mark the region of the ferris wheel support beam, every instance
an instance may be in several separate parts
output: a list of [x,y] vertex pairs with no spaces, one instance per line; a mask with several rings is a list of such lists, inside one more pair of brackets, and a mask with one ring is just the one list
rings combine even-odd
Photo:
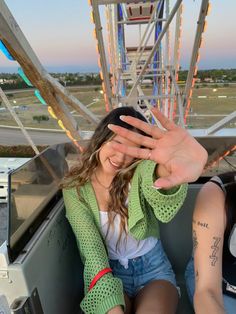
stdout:
[[[170,74],[168,68],[170,64],[170,29],[169,27],[166,31],[166,47],[165,52],[166,56],[165,58],[166,62],[165,67],[166,68],[165,75],[165,92],[168,96],[169,91],[170,93],[169,86],[170,88],[169,80]],[[169,102],[168,97],[165,101],[164,111],[165,117],[166,115],[169,119],[169,110],[168,105],[169,107]],[[170,8],[169,5],[169,0],[166,0],[166,16],[167,20],[169,16],[169,12]]]
[[183,105],[185,109],[185,121],[188,114],[189,107],[190,105],[191,93],[193,85],[193,81],[195,73],[196,65],[198,61],[199,55],[199,51],[201,44],[202,37],[202,33],[204,32],[205,21],[207,14],[209,4],[209,0],[202,0],[199,16],[197,23],[197,27],[196,32],[193,48],[190,64],[190,66],[186,82],[184,93],[184,100]]
[[124,21],[128,22],[128,18],[126,10],[126,4],[123,3],[121,4],[122,8]]
[[[137,21],[127,21],[129,20],[125,21],[126,20],[122,21],[119,21],[118,24],[123,24],[130,25],[134,24],[135,26],[137,23]],[[150,22],[158,22],[156,21],[161,22],[166,22],[166,19],[164,18],[155,19],[157,18],[153,19],[149,19]],[[141,21],[140,20],[139,25],[145,24],[146,26],[147,22],[145,21]]]
[[[131,71],[132,71],[134,66],[135,68],[137,64],[138,64],[142,57],[146,47],[147,47],[148,41],[149,40],[155,26],[155,24],[158,20],[160,9],[159,10],[157,14],[157,19],[154,18],[155,13],[157,8],[158,2],[157,2],[154,7],[154,9],[144,32],[141,40],[136,53],[133,64],[131,66]],[[150,32],[149,29],[152,22],[154,22],[150,30]],[[146,41],[145,41],[145,37],[147,36]],[[144,40],[145,42],[144,45],[143,44]],[[149,35],[148,32],[148,30],[149,31]],[[161,6],[160,4],[160,6],[159,9]],[[162,1],[163,3],[163,0]]]
[[213,134],[231,121],[235,119],[236,119],[236,111],[232,112],[232,113],[228,115],[224,118],[213,125],[209,128],[205,130],[205,135],[208,135]]
[[[175,72],[172,71],[174,70],[170,70],[171,81],[172,81],[173,86],[171,94],[174,90],[175,89],[177,96],[177,101],[179,109],[179,124],[183,127],[185,127],[184,118],[183,105],[183,101],[179,87],[177,83],[176,78]],[[173,102],[173,98],[172,97],[171,102]]]
[[99,54],[100,54],[101,65],[102,69],[105,89],[106,94],[108,98],[108,104],[110,111],[112,108],[112,94],[109,76],[109,74],[106,57],[105,49],[102,31],[102,26],[101,22],[99,9],[99,5],[97,0],[92,0],[91,5],[92,5],[94,22],[95,24],[97,37]]
[[[134,0],[97,0],[97,4],[100,5],[116,4],[127,3],[125,4],[134,3]],[[143,0],[135,0],[135,3],[139,3],[144,1]],[[150,2],[153,0],[146,0],[146,2]]]
[[[47,104],[52,107],[57,119],[63,123],[64,129],[70,133],[74,140],[78,140],[80,137],[77,130],[78,128],[77,122],[67,109],[63,101],[59,105],[57,98],[58,94],[54,87],[56,84],[60,86],[62,90],[66,91],[64,87],[59,84],[56,80],[49,75],[43,67],[21,30],[10,11],[3,0],[0,0],[0,38],[15,61],[17,61],[23,69],[24,73],[35,88],[39,90],[41,95]],[[97,118],[93,115],[87,115],[86,107],[77,101],[78,102],[71,101],[71,105],[73,102],[73,108],[78,111],[83,112],[88,120],[97,123]],[[52,78],[49,85],[48,77]]]
[[8,109],[13,118],[20,128],[23,134],[34,151],[37,156],[39,153],[39,151],[37,147],[34,143],[32,139],[24,127],[21,121],[15,112],[10,103],[10,102],[7,97],[3,91],[1,87],[0,88],[0,96],[3,102]]
[[[129,101],[133,102],[135,100],[145,100],[143,101],[147,100],[156,99],[156,100],[161,99],[165,99],[174,98],[175,96],[175,94],[169,95],[165,95],[165,94],[153,96],[154,95],[146,95],[142,94],[144,95],[140,95],[137,97],[131,97],[130,96]],[[124,100],[127,100],[127,97],[123,97]]]
[[68,105],[79,113],[82,114],[86,114],[86,118],[92,123],[98,124],[101,120],[95,116],[91,111],[87,109],[87,107],[82,104],[78,99],[67,91],[58,81],[53,78],[50,74],[46,73],[45,77],[48,82],[63,101],[64,103]]
[[116,92],[112,94],[118,95],[118,94],[120,87],[119,83],[120,84],[119,80],[120,76],[120,72],[118,58],[119,54],[118,39],[118,10],[117,6],[113,6],[112,14],[113,16],[113,42],[115,61],[115,66],[116,76],[115,76],[117,80],[115,83],[115,87],[114,92]]
[[[182,19],[183,5],[182,3],[178,10],[176,16],[175,38],[174,49],[174,63],[173,65],[174,73],[171,72],[172,80],[174,84],[172,84],[171,89],[171,93],[173,93],[174,87],[177,91],[176,86],[179,90],[177,82],[178,80],[178,76],[180,57],[180,44],[182,29]],[[174,118],[175,114],[176,107],[172,99],[171,101],[170,114],[169,118],[172,120]],[[183,107],[181,107],[181,117],[183,112]],[[183,103],[181,99],[181,106],[183,106]],[[180,111],[180,107],[179,105],[179,109]],[[181,123],[183,122],[182,120]]]
[[179,72],[180,53],[180,44],[182,29],[182,17],[183,9],[183,5],[182,3],[177,12],[176,19],[175,35],[174,52],[174,74],[177,75],[178,70]]
[[147,68],[150,63],[153,56],[156,50],[159,46],[167,30],[177,11],[183,0],[177,0],[177,1],[170,14],[162,30],[159,35],[159,36],[154,45],[140,73],[132,87],[128,96],[128,98],[133,94],[138,85],[141,78],[145,72]]
[[113,91],[112,89],[113,94],[116,89],[117,75],[116,55],[116,51],[114,41],[115,37],[116,38],[114,33],[114,29],[112,26],[112,20],[113,22],[112,15],[113,13],[111,5],[110,4],[107,8],[107,17],[109,22],[108,25],[109,25],[108,40],[110,43],[110,64],[111,66],[110,71],[112,75],[113,79],[112,85]]

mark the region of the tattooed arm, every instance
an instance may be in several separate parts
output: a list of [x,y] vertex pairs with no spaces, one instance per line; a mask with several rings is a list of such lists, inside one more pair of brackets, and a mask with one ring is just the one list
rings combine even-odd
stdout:
[[202,314],[207,313],[221,314],[225,313],[223,305],[222,288],[221,290],[222,278],[222,260],[223,240],[226,221],[225,208],[224,210],[225,196],[221,189],[216,185],[214,183],[208,182],[202,188],[198,196],[194,212],[193,223],[193,238],[195,275],[196,285],[194,299],[194,306],[195,312]]

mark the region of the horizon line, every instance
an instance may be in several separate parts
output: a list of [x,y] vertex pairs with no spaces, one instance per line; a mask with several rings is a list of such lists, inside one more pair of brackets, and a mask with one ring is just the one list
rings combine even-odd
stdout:
[[[81,69],[75,69],[74,71],[69,70],[55,69],[58,68],[56,65],[54,70],[51,69],[55,67],[53,66],[46,66],[45,69],[46,69],[48,73],[98,73],[99,75],[99,69],[87,69],[89,70]],[[20,67],[0,67],[0,74],[18,74],[17,68],[18,69]],[[217,68],[213,67],[215,68],[212,68],[198,69],[198,72],[202,71],[221,70],[236,70],[236,68],[231,67]],[[186,68],[187,69],[183,68],[178,71],[179,72],[187,71],[190,69]],[[76,66],[68,66],[70,67],[74,67],[76,68]],[[63,66],[66,67],[68,67],[67,66]]]

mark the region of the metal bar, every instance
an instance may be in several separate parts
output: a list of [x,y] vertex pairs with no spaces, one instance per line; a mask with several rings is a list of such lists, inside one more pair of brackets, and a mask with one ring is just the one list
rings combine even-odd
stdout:
[[163,99],[174,98],[175,96],[175,94],[171,95],[169,94],[167,95],[164,94],[160,95],[156,95],[158,96],[150,95],[146,95],[135,97],[122,97],[120,98],[126,100],[127,103],[128,99],[130,101],[137,100],[141,100],[156,99]]
[[167,30],[175,14],[183,0],[177,0],[177,1],[171,12],[169,17],[162,30],[156,42],[153,47],[152,51],[151,51],[149,56],[141,71],[141,72],[135,82],[128,96],[129,97],[131,96],[138,84],[141,78],[152,58],[163,37]]
[[[134,3],[134,0],[97,0],[97,4],[100,5],[116,4],[125,3],[127,4]],[[135,0],[135,3],[139,3],[144,1],[143,0]],[[153,0],[146,0],[146,2],[150,2]]]
[[183,5],[182,3],[178,10],[176,16],[176,20],[175,35],[174,52],[174,67],[175,75],[179,68],[179,58],[180,54],[179,53],[180,45],[181,29],[181,18],[183,9]]
[[[129,62],[123,62],[122,65],[126,65],[131,67],[131,61],[127,61]],[[153,61],[152,64],[158,64],[161,62],[159,61]],[[152,70],[155,71],[156,71],[156,69]],[[149,70],[149,69],[148,68],[148,70]]]
[[[127,21],[128,19],[126,9],[124,2],[122,5],[122,9],[123,13],[124,21]],[[118,23],[119,25],[119,22]]]
[[39,152],[36,146],[28,133],[24,127],[21,121],[15,112],[10,103],[8,99],[4,93],[1,87],[0,88],[0,96],[2,99],[4,103],[8,109],[10,113],[20,128],[23,134],[30,145],[34,151],[37,156],[39,153]]
[[[118,21],[118,10],[117,5],[114,5],[113,8],[113,29],[114,45],[116,68],[117,76],[118,77],[119,74],[119,56],[118,39],[118,27],[117,23]],[[118,86],[118,82],[117,81],[117,86]],[[119,79],[117,78],[117,80]]]
[[190,66],[186,82],[184,93],[184,100],[183,105],[185,108],[185,117],[187,116],[188,112],[188,103],[193,80],[194,72],[195,67],[198,60],[198,54],[201,42],[201,37],[204,29],[204,25],[207,12],[207,9],[209,4],[209,0],[202,0],[199,16],[197,23],[197,26],[195,38],[193,48],[190,64]]
[[220,129],[225,125],[231,121],[235,119],[236,119],[236,111],[233,112],[224,118],[213,125],[209,128],[205,130],[205,135],[213,134],[214,133]]
[[[134,21],[130,20],[132,21],[126,20],[128,21],[123,20],[125,21],[119,21],[118,24],[124,24],[128,25],[133,24],[137,24],[137,21]],[[160,19],[156,18],[158,19],[148,19],[148,21],[155,22],[164,22],[167,20],[164,18]],[[147,21],[138,21],[138,24],[147,24]]]
[[79,100],[67,91],[58,81],[53,78],[50,74],[46,73],[45,76],[46,79],[60,96],[63,100],[63,101],[69,105],[75,110],[79,113],[83,113],[85,118],[86,118],[92,123],[98,124],[101,121],[89,110],[88,110],[86,106],[82,104]]
[[[166,68],[165,75],[165,93],[168,94],[169,92],[169,78],[170,74],[169,73],[168,68],[170,61],[170,28],[168,28],[166,32],[166,36],[165,47],[166,45],[165,54],[165,62],[166,60],[165,67]],[[169,118],[168,106],[169,104],[168,99],[165,100],[164,108],[164,112],[165,116]],[[166,0],[165,5],[166,3],[166,17],[168,20],[169,16],[169,10],[170,12],[169,4],[169,0]]]
[[[157,2],[152,13],[151,18],[149,22],[144,33],[141,41],[137,50],[136,55],[132,64],[131,65],[131,70],[133,70],[133,67],[137,65],[139,62],[142,56],[144,51],[147,46],[148,41],[152,33],[155,26],[155,24],[154,22],[150,30],[150,32],[149,29],[149,28],[151,24],[151,19],[153,19],[153,18],[155,14],[158,3],[159,2]],[[144,46],[143,43],[145,39],[146,35],[147,35],[146,42],[145,40]],[[160,10],[159,8],[159,10],[157,14],[157,16],[159,16]],[[138,57],[138,53],[140,53],[139,55]],[[148,30],[149,32],[149,34],[148,35]],[[155,18],[154,21],[155,23]],[[141,46],[143,45],[143,47]],[[141,53],[140,51],[141,49]],[[161,5],[160,6],[161,8]]]
[[[178,10],[176,16],[175,36],[174,51],[174,65],[173,63],[174,71],[173,76],[175,77],[175,81],[177,85],[177,78],[179,69],[180,55],[180,46],[181,28],[181,18],[183,9],[183,5],[182,3]],[[168,118],[172,119],[175,114],[174,102],[172,101],[171,100],[170,117]],[[171,92],[172,93],[174,89],[174,85],[172,83]],[[183,106],[182,100],[181,103]],[[173,79],[172,80],[174,83]]]
[[[163,75],[161,74],[144,74],[143,79],[156,77],[160,77]],[[127,79],[125,80],[129,79],[132,79],[132,74],[123,74],[121,77],[121,79]]]
[[94,21],[96,29],[98,44],[99,54],[100,52],[101,63],[104,81],[105,89],[106,95],[107,93],[109,109],[111,110],[112,108],[112,93],[110,83],[109,73],[108,70],[106,57],[104,45],[101,22],[99,9],[97,0],[92,0],[92,3]]
[[112,23],[112,9],[110,4],[108,7],[107,5],[107,16],[109,24],[109,30],[108,34],[110,45],[110,52],[111,56],[110,60],[111,66],[111,72],[113,79],[113,88],[116,89],[116,81],[117,83],[116,75],[117,71],[116,70],[116,61],[115,54],[114,37]]
[[171,72],[170,70],[170,74],[173,84],[174,88],[176,91],[178,101],[176,102],[178,102],[179,114],[179,124],[183,127],[185,127],[184,118],[183,105],[183,101],[179,87],[176,81],[175,75],[172,70]]

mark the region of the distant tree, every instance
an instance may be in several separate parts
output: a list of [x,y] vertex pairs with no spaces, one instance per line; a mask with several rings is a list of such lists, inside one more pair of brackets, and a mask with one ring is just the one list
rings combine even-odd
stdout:
[[35,115],[37,116],[33,116],[33,120],[37,121],[39,123],[42,121],[48,121],[49,119],[49,117],[45,115]]

